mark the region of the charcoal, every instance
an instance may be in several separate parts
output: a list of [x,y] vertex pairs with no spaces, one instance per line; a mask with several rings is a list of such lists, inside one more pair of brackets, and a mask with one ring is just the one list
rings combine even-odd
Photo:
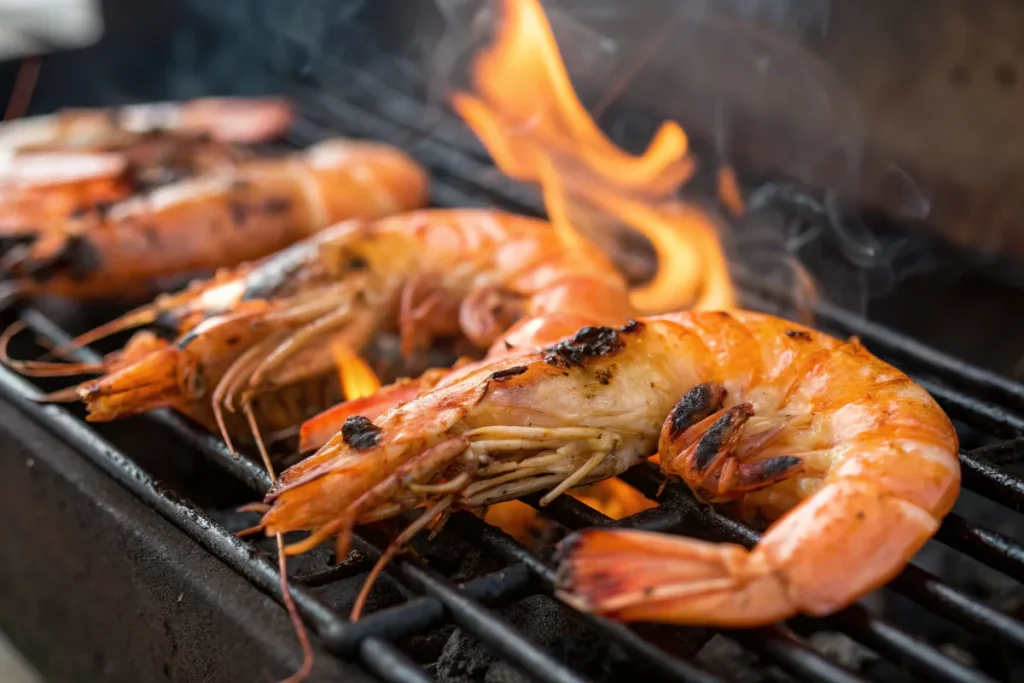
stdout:
[[[554,600],[545,596],[531,596],[514,605],[501,610],[501,615],[515,628],[543,647],[558,660],[595,681],[622,681],[636,669],[617,645],[610,646],[592,635],[570,611]],[[495,656],[492,649],[461,629],[455,629],[434,668],[438,680],[444,683],[517,683],[530,680],[513,667]]]

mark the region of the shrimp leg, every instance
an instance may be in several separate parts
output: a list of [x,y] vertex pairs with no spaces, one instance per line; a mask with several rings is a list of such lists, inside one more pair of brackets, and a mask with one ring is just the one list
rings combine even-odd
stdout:
[[466,452],[468,444],[464,438],[454,437],[425,450],[416,457],[398,468],[390,475],[353,501],[335,520],[325,525],[306,538],[285,548],[288,554],[300,554],[314,547],[327,538],[337,534],[336,557],[340,559],[346,557],[350,548],[352,532],[358,517],[363,512],[370,513],[377,507],[385,504],[404,488],[413,483],[426,473],[431,473]]
[[[748,421],[754,414],[751,404],[745,403],[726,409],[719,408],[725,392],[720,385],[704,384],[693,389],[680,400],[663,425],[659,449],[663,470],[668,474],[677,474],[703,491],[711,493],[714,500],[767,487],[803,471],[803,461],[796,456],[784,455],[746,462],[770,441],[781,430],[777,427],[769,430],[758,440],[754,448],[748,447],[745,454],[738,453],[738,446]],[[708,415],[708,410],[719,409]],[[700,417],[705,418],[693,424]]]

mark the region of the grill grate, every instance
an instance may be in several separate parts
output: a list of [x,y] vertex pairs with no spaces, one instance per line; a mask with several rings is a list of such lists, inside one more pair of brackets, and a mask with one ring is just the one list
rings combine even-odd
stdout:
[[[585,680],[535,645],[482,603],[499,603],[517,595],[552,591],[553,571],[544,561],[498,529],[467,513],[455,514],[448,527],[510,563],[508,567],[456,587],[432,570],[402,559],[394,562],[389,574],[421,597],[371,614],[353,625],[296,584],[329,582],[329,575],[292,580],[292,592],[298,606],[327,649],[341,656],[356,656],[377,675],[388,681],[428,681],[422,670],[390,643],[397,639],[422,632],[450,620],[460,625],[536,680],[565,683]],[[26,413],[72,445],[204,547],[268,594],[280,598],[277,569],[191,504],[171,496],[129,458],[62,408],[34,403],[39,394],[33,385],[5,369],[0,372],[0,392]],[[789,627],[776,626],[729,634],[745,647],[771,660],[803,681],[847,681],[864,680],[820,655],[796,634],[828,629],[841,631],[875,652],[939,681],[990,681],[984,674],[953,659],[856,605],[824,620],[798,619]],[[1024,649],[1024,624],[973,599],[912,564],[889,587],[940,615],[1019,649]],[[619,522],[630,527],[690,534],[709,539],[751,545],[757,541],[756,532],[701,505],[680,485],[669,485],[660,500],[662,505]],[[1024,579],[1024,548],[1011,539],[950,514],[936,539],[1018,580]],[[588,615],[581,617],[597,634],[618,644],[660,680],[714,682],[718,677],[643,640],[630,628]],[[985,462],[992,453],[1024,455],[1024,441],[1017,440],[962,453],[966,487],[1017,510],[1024,501],[1024,482]],[[159,411],[148,416],[203,452],[259,494],[269,486],[269,477],[254,460],[232,457],[223,443],[171,412]],[[610,519],[574,499],[564,497],[541,510],[545,515],[570,528],[612,524]],[[71,338],[40,312],[27,309],[21,317],[40,336],[58,345]],[[622,479],[646,495],[653,496],[661,482],[655,467],[646,464],[622,475]],[[361,536],[355,546],[366,557],[375,558],[380,548]],[[353,573],[350,566],[333,570],[336,578]],[[540,509],[537,496],[525,500]]]
[[[456,513],[446,528],[509,563],[505,568],[457,586],[432,569],[399,557],[386,573],[414,596],[402,604],[377,611],[352,624],[308,590],[364,571],[381,550],[367,536],[356,536],[356,548],[364,558],[291,580],[291,592],[307,623],[330,653],[356,659],[383,681],[430,681],[424,671],[393,644],[398,640],[454,621],[532,679],[554,683],[586,681],[502,618],[491,606],[552,591],[553,571],[547,562],[498,529],[467,513]],[[999,463],[1024,457],[1024,387],[838,309],[822,306],[817,312],[820,326],[836,335],[858,334],[870,349],[915,374],[954,419],[982,433],[1009,440],[961,453],[965,488],[1018,512],[1024,509],[1024,481],[1000,469]],[[280,601],[277,567],[188,502],[172,495],[124,454],[64,409],[34,402],[40,393],[34,385],[5,369],[0,369],[0,394],[75,448],[243,577]],[[858,605],[822,620],[799,618],[787,624],[726,635],[800,680],[837,682],[866,680],[822,656],[804,638],[819,630],[840,631],[881,656],[932,680],[966,682],[992,679]],[[434,189],[438,204],[474,205],[499,199],[503,205],[536,212],[535,199],[501,178],[454,127],[443,127],[432,137],[420,140],[412,151],[441,177]],[[1024,623],[981,603],[913,564],[888,586],[897,593],[978,634],[1024,652]],[[617,524],[751,545],[757,541],[756,532],[701,505],[680,485],[669,485],[658,506]],[[305,111],[309,118],[298,128],[299,143],[319,137],[322,124],[343,121],[350,132],[402,144],[419,130],[410,114],[370,110],[338,100],[325,100],[321,92]],[[695,663],[652,644],[631,628],[585,614],[579,617],[592,633],[624,650],[639,669],[656,680],[709,683],[721,679]],[[936,540],[1024,583],[1024,545],[953,514],[944,521]],[[148,416],[260,495],[269,487],[269,477],[255,461],[231,456],[222,442],[175,414],[162,410]],[[540,511],[570,529],[615,523],[575,499],[563,497]],[[66,342],[70,337],[39,311],[27,308],[21,316],[33,331],[54,344]],[[654,466],[644,465],[624,474],[621,479],[650,497],[661,484]],[[748,289],[746,305],[777,313],[785,302],[772,293]],[[525,500],[539,509],[537,496]]]

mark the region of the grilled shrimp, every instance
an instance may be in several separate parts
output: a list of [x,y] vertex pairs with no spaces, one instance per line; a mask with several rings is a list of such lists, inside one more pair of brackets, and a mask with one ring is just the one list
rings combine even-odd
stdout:
[[341,220],[353,217],[374,218],[421,206],[426,201],[426,176],[416,163],[395,148],[370,142],[336,139],[322,142],[303,152],[281,158],[254,158],[227,169],[167,184],[94,211],[77,211],[63,219],[63,228],[28,236],[19,243],[21,254],[6,265],[20,293],[28,295],[43,293],[81,298],[139,298],[156,280],[238,264],[265,256]]
[[[461,336],[482,349],[500,339],[511,344],[540,327],[570,331],[582,324],[624,319],[630,310],[625,282],[606,258],[596,250],[564,251],[551,238],[551,226],[543,221],[485,210],[423,210],[375,221],[353,220],[336,225],[261,262],[224,273],[175,295],[167,295],[77,340],[80,345],[115,331],[160,321],[179,333],[172,343],[145,331],[136,334],[124,349],[96,365],[30,362],[14,364],[26,373],[57,375],[96,371],[104,376],[50,396],[51,400],[84,400],[92,421],[106,421],[168,406],[228,435],[239,431],[226,425],[231,415],[258,437],[257,425],[274,430],[290,427],[340,399],[332,349],[336,343],[358,352],[378,331],[399,331],[406,354],[440,336]],[[516,324],[521,316],[530,316],[530,321]]]
[[148,187],[166,183],[171,179],[229,167],[250,155],[248,150],[230,143],[266,141],[281,135],[291,122],[291,108],[279,100],[234,100],[212,99],[181,103],[150,104],[99,110],[65,110],[55,114],[0,124],[0,270],[6,271],[20,258],[27,258],[32,244],[39,242],[47,246],[35,253],[55,253],[81,226],[75,218],[108,206]]
[[273,139],[283,134],[292,123],[293,111],[287,102],[277,99],[221,98],[206,98],[183,102],[169,102],[133,105],[101,109],[64,109],[53,114],[10,121],[0,125],[0,152],[6,160],[21,153],[64,150],[99,151],[130,147],[148,136],[165,133],[189,136],[206,137],[227,142],[252,143]]
[[427,506],[426,516],[452,506],[475,508],[547,489],[545,503],[568,488],[617,474],[657,452],[665,474],[680,478],[710,503],[732,503],[740,514],[777,520],[754,549],[632,531],[584,530],[569,546],[559,574],[562,597],[578,608],[619,618],[747,627],[803,613],[819,615],[837,610],[894,576],[936,530],[959,491],[958,442],[949,420],[922,387],[866,351],[856,340],[846,342],[762,313],[737,311],[678,313],[641,319],[619,328],[591,327],[542,350],[515,354],[440,382],[434,389],[371,420],[352,416],[338,435],[313,456],[285,471],[266,499],[272,504],[260,525],[269,534],[312,529],[312,535],[288,549],[297,553],[338,534],[338,557],[345,557],[353,525],[391,517],[414,507]]
[[[855,339],[845,343],[815,331],[763,315],[735,312],[665,316],[650,322],[644,334],[657,337],[658,352],[674,356],[662,373],[681,377],[672,394],[684,396],[674,407],[657,399],[646,426],[668,413],[657,436],[661,467],[666,474],[680,478],[699,496],[713,503],[730,503],[743,518],[775,521],[753,549],[639,531],[587,530],[566,541],[559,573],[560,597],[579,609],[627,621],[643,620],[730,627],[754,627],[801,614],[823,616],[841,609],[896,576],[936,530],[958,496],[960,480],[957,436],[948,418],[922,387],[870,354]],[[681,352],[701,361],[682,361]]]

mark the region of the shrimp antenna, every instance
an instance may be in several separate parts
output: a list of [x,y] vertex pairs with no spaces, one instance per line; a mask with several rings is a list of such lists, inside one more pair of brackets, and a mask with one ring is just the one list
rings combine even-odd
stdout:
[[158,316],[158,306],[154,303],[150,303],[127,313],[111,321],[93,329],[52,350],[51,355],[66,354],[117,333],[137,328],[146,325],[154,323]]
[[455,496],[449,495],[443,498],[426,510],[391,542],[374,565],[365,581],[355,602],[350,617],[350,621],[357,621],[360,617],[371,590],[377,579],[387,565],[405,545],[409,542],[435,518],[446,511],[451,506]]
[[[290,618],[303,654],[302,664],[298,670],[280,683],[301,683],[307,679],[311,673],[314,660],[314,654],[306,629],[290,591],[288,583],[287,564],[287,556],[284,545],[283,533],[276,533],[275,538],[278,556],[278,567],[282,600]],[[264,458],[264,464],[272,484],[276,482],[276,476],[269,458]],[[256,527],[243,531],[240,535],[251,533],[263,528],[262,523]],[[245,506],[257,509],[255,506]]]
[[275,534],[278,554],[279,573],[281,578],[282,599],[285,605],[303,653],[303,663],[297,671],[280,683],[301,683],[311,674],[314,658],[314,654],[304,624],[291,595],[287,578],[287,556],[284,550],[283,533]]
[[107,369],[103,363],[81,362],[62,362],[20,361],[10,357],[8,348],[12,339],[27,327],[24,321],[18,320],[9,325],[0,336],[0,362],[9,367],[25,375],[37,377],[59,377],[80,374],[102,373]]

